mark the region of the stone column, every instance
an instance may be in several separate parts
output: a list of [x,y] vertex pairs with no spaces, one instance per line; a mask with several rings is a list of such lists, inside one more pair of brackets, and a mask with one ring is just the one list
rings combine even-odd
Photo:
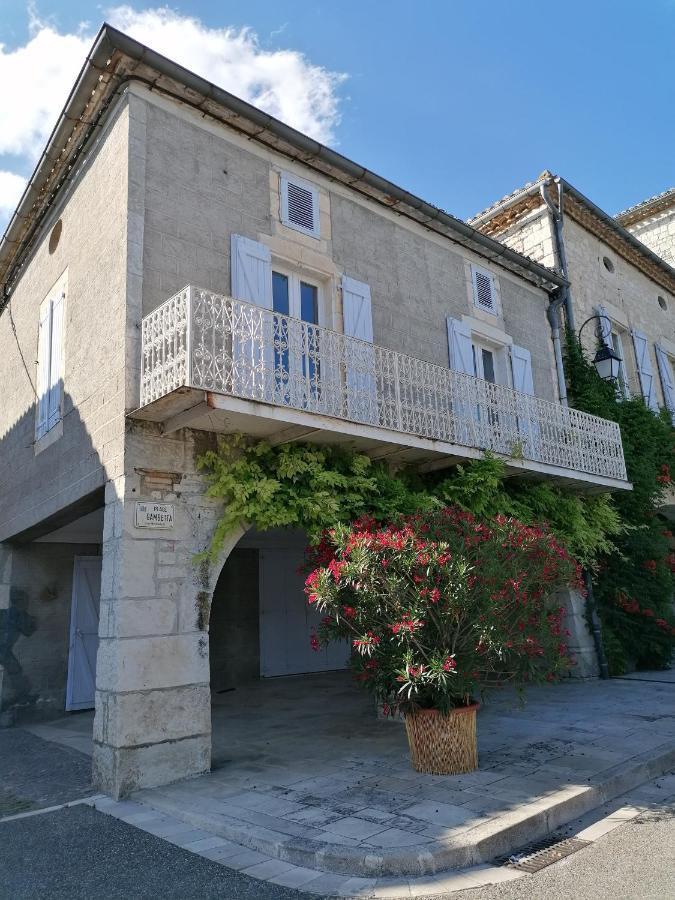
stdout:
[[576,591],[566,590],[559,593],[561,604],[565,606],[566,614],[562,624],[571,634],[566,640],[570,650],[577,662],[569,674],[572,678],[585,680],[599,677],[599,668],[594,638],[586,620],[585,609],[586,600]]
[[[195,565],[194,554],[208,545],[217,513],[215,504],[204,496],[203,481],[198,475],[137,471],[107,484],[104,524],[103,562],[94,741],[94,784],[116,798],[142,787],[157,786],[210,769],[211,735],[208,642],[208,618],[212,588],[207,567]],[[153,500],[174,505],[175,523],[171,529],[135,527],[136,500]]]

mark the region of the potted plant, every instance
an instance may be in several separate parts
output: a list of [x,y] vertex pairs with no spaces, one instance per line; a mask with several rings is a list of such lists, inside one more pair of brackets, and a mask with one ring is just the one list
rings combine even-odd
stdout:
[[455,506],[403,517],[385,526],[365,517],[349,527],[340,526],[328,532],[310,552],[311,571],[306,581],[307,600],[325,614],[312,642],[316,649],[332,640],[348,638],[353,648],[352,664],[357,680],[372,691],[385,712],[403,712],[414,769],[435,774],[457,774],[477,767],[476,728],[477,698],[490,686],[555,679],[572,665],[562,625],[563,609],[554,595],[565,587],[581,588],[580,567],[545,527],[529,527],[503,516],[482,520]]

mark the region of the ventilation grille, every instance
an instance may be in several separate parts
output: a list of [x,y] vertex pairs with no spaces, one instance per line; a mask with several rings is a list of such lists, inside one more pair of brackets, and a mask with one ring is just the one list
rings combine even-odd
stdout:
[[316,232],[314,195],[312,191],[294,183],[289,181],[287,184],[287,199],[288,221],[298,227],[313,233]]
[[490,276],[479,271],[474,271],[475,296],[476,304],[481,308],[485,309],[491,312],[495,312],[495,307],[492,278]]

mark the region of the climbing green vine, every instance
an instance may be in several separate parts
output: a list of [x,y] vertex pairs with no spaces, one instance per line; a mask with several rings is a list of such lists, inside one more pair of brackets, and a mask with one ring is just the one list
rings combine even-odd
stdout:
[[600,553],[594,580],[594,593],[603,628],[603,638],[611,674],[619,674],[631,668],[663,668],[669,666],[674,648],[675,622],[672,605],[675,558],[671,548],[672,535],[662,512],[667,490],[672,489],[671,470],[675,448],[675,432],[667,412],[656,414],[647,408],[641,398],[619,399],[613,386],[601,380],[592,364],[585,358],[576,338],[568,334],[566,349],[566,366],[571,404],[580,409],[619,422],[628,476],[633,486],[632,490],[614,494],[614,504],[622,529],[614,538],[613,545]]
[[407,469],[393,474],[383,462],[375,462],[363,454],[335,447],[293,443],[273,446],[263,441],[254,443],[239,435],[221,439],[218,450],[205,453],[199,466],[209,474],[209,495],[224,501],[223,512],[216,529],[210,552],[217,556],[226,537],[246,522],[262,530],[278,527],[302,527],[313,540],[327,527],[351,522],[365,513],[384,523],[402,515],[453,503],[479,516],[506,515],[516,517],[527,525],[545,522],[576,558],[586,566],[593,566],[598,557],[613,550],[612,538],[622,530],[616,511],[607,495],[583,497],[545,483],[521,482],[505,478],[504,462],[491,456],[452,470],[423,476]]

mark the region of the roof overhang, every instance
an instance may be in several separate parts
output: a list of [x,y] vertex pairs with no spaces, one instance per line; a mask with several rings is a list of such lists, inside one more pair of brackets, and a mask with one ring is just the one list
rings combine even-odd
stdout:
[[652,251],[614,218],[605,212],[560,176],[545,173],[538,180],[513,193],[470,220],[471,224],[485,234],[494,237],[504,232],[534,210],[545,205],[541,192],[542,185],[555,184],[561,186],[563,192],[564,212],[673,295],[675,295],[675,270],[664,260]]
[[624,210],[615,216],[616,221],[624,227],[637,224],[648,218],[658,215],[666,210],[675,206],[675,188],[671,188],[659,194]]
[[457,218],[425,201],[198,76],[105,23],[98,34],[34,172],[0,243],[0,311],[9,296],[40,230],[44,218],[62,188],[78,169],[78,162],[105,121],[106,114],[131,81],[140,82],[150,89],[194,108],[201,114],[235,129],[246,136],[331,178],[520,276],[549,292],[555,291],[566,283],[562,276],[516,252]]

